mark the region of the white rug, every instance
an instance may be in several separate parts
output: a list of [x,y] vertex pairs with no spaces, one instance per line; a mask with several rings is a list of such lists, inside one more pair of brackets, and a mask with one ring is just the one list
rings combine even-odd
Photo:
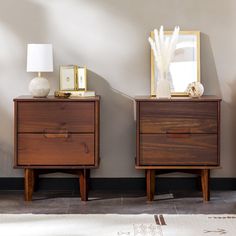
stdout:
[[52,215],[12,214],[0,214],[0,236],[7,236],[59,236],[63,235],[70,236],[149,236],[213,236],[219,235],[232,236],[236,236],[236,215],[148,215],[144,214],[138,215],[110,215],[112,214],[102,215],[97,214],[91,215]]

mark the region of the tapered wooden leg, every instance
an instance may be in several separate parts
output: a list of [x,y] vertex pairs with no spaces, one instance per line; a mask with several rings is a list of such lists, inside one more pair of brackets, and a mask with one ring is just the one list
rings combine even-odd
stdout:
[[25,181],[24,183],[25,187],[24,191],[25,201],[32,201],[32,195],[34,188],[34,170],[32,169],[26,168],[24,172],[25,176],[24,181]]
[[80,173],[80,188],[81,200],[83,201],[87,201],[88,199],[88,182],[89,174],[89,170],[85,169],[83,170],[81,170]]
[[203,198],[204,201],[209,201],[210,199],[209,183],[209,172],[211,172],[207,169],[205,169],[201,171],[201,182],[202,186]]
[[153,201],[155,193],[155,170],[146,170],[146,187],[147,197],[148,201]]

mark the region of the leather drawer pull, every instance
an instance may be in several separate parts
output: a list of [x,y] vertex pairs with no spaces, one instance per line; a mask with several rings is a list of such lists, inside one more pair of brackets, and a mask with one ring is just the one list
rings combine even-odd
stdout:
[[45,133],[44,136],[46,138],[68,138],[69,136],[69,134],[67,133]]
[[66,133],[67,135],[68,131],[67,129],[47,129],[47,128],[43,130],[44,134],[65,134]]
[[43,134],[45,138],[68,138],[69,136],[68,131],[66,130],[55,130],[45,129],[44,132],[44,134]]
[[167,133],[166,136],[168,138],[188,138],[192,135],[188,133],[181,133],[183,134],[179,133]]
[[84,146],[84,151],[85,153],[89,153],[89,149],[86,143],[82,142],[84,143],[80,143]]

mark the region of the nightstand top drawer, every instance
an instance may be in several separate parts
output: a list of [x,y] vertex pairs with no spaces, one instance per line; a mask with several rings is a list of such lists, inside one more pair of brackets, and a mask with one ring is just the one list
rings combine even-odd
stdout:
[[204,102],[186,102],[180,101],[172,102],[168,103],[159,101],[161,102],[140,102],[139,107],[140,133],[218,133],[218,113],[219,111],[217,102],[208,101],[203,103]]
[[33,101],[23,101],[17,102],[17,121],[18,127],[17,131],[21,133],[47,133],[60,131],[61,132],[63,131],[71,133],[93,133],[95,129],[95,102],[90,101],[78,102],[67,102],[63,101],[58,102],[50,101],[51,102]]

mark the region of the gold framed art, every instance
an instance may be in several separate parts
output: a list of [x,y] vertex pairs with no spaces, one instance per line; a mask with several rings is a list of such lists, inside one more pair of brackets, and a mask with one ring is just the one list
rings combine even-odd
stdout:
[[69,65],[65,66],[60,66],[60,82],[59,86],[60,90],[64,91],[71,90],[77,90],[78,85],[77,84],[77,66],[75,65]]
[[87,68],[85,67],[79,67],[76,65],[63,65],[61,66],[60,67],[60,77],[59,90],[62,91],[86,91],[87,89]]
[[[179,35],[179,39],[176,48],[175,55],[171,63],[170,68],[169,78],[171,86],[171,96],[187,96],[186,90],[189,83],[197,81],[201,82],[200,81],[200,31],[180,31]],[[151,49],[151,96],[156,96],[155,86],[158,79],[158,75],[156,67],[154,61],[154,55]],[[164,33],[166,37],[171,36],[172,31],[165,31]],[[151,37],[154,38],[154,34],[155,33],[151,32]]]

